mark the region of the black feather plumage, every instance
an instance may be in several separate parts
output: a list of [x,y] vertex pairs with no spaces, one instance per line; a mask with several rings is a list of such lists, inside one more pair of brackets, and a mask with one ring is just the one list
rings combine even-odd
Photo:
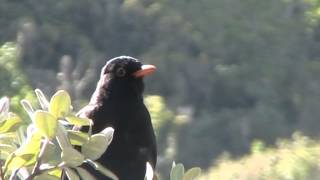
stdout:
[[[108,61],[101,71],[100,79],[88,105],[79,112],[79,115],[92,119],[94,123],[93,128],[93,133],[97,133],[107,127],[113,127],[115,130],[113,140],[105,153],[97,161],[105,166],[117,175],[120,180],[143,180],[145,175],[146,165],[148,161],[155,168],[157,159],[156,142],[150,116],[148,111],[144,104],[142,95],[144,87],[143,80],[143,75],[135,76],[138,71],[142,71],[143,65],[136,59],[126,56],[121,56]],[[98,179],[108,179],[95,170],[86,165],[83,166]]]

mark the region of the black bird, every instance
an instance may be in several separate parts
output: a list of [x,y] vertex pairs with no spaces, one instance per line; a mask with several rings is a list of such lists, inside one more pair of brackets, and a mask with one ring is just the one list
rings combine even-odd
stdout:
[[[117,175],[120,180],[143,180],[146,172],[146,162],[148,162],[155,168],[157,159],[156,142],[150,116],[148,111],[143,102],[143,98],[142,94],[144,89],[143,77],[147,75],[151,74],[155,71],[156,67],[152,65],[144,65],[136,59],[128,56],[122,56],[109,60],[101,70],[100,80],[98,81],[96,89],[91,98],[90,103],[79,112],[80,116],[84,116],[92,119],[94,123],[93,128],[93,133],[97,133],[107,127],[113,127],[115,131],[112,142],[105,153],[97,161]],[[109,179],[97,171],[87,167],[86,169],[98,179],[102,180]]]

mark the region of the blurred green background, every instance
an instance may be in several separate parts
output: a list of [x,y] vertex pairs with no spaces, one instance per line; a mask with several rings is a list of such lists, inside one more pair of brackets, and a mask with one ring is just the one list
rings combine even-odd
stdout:
[[[121,55],[128,55],[138,58],[143,62],[153,64],[159,67],[157,73],[146,79],[146,102],[151,112],[158,139],[159,153],[158,171],[163,174],[168,174],[172,160],[184,163],[186,167],[199,166],[205,170],[206,179],[266,179],[320,179],[319,157],[320,145],[318,141],[320,132],[320,0],[314,0],[196,0],[66,0],[62,1],[44,0],[0,0],[0,96],[8,95],[13,98],[13,108],[18,111],[19,98],[32,98],[30,94],[32,89],[39,88],[50,96],[58,89],[67,89],[71,94],[77,110],[87,102],[95,87],[100,69],[108,59]],[[255,153],[257,148],[265,157],[276,156],[285,162],[278,167],[272,165],[273,161],[258,159]],[[237,165],[242,172],[230,177],[216,176],[217,172],[226,173]],[[298,147],[303,152],[301,157],[291,146]],[[257,164],[267,168],[256,170]],[[304,135],[295,135],[291,138],[296,131]],[[275,145],[281,142],[287,146]],[[245,171],[259,173],[253,175]],[[302,161],[293,161],[299,157]],[[260,145],[266,148],[259,149]],[[279,152],[285,152],[283,156]]]

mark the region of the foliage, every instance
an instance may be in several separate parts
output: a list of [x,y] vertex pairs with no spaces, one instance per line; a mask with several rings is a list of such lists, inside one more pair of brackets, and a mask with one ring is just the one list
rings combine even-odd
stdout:
[[163,97],[154,95],[155,96],[147,96],[144,101],[150,113],[152,121],[153,121],[153,127],[154,125],[156,135],[160,135],[159,134],[162,128],[166,126],[170,121],[172,121],[174,115],[173,114],[166,106],[166,104],[164,101]]
[[[91,127],[93,124],[92,120],[75,116],[72,112],[71,99],[68,93],[62,89],[54,94],[49,102],[41,90],[37,89],[35,90],[41,109],[34,110],[29,101],[25,100],[20,101],[22,105],[31,119],[31,123],[28,125],[27,132],[21,133],[20,129],[23,121],[19,116],[9,111],[9,98],[5,97],[0,100],[0,167],[1,169],[0,178],[7,179],[14,179],[18,177],[29,180],[34,179],[59,179],[63,171],[69,179],[78,179],[80,175],[84,179],[92,179],[90,174],[80,166],[84,163],[88,163],[100,172],[113,179],[118,179],[112,172],[102,166],[96,161],[107,149],[112,140],[114,130],[110,126],[97,134],[91,134]],[[170,174],[171,180],[191,180],[200,175],[200,168],[192,168],[185,173],[183,165],[174,163]],[[71,125],[78,126],[89,126],[89,131],[87,133],[70,129]],[[147,180],[151,180],[154,173],[151,166],[147,161],[147,169],[146,176]],[[164,110],[163,103],[159,98],[154,97],[160,108],[156,108],[152,110]],[[82,147],[80,153],[74,146]]]
[[[213,159],[225,151],[238,155],[248,152],[252,141],[257,138],[271,145],[279,137],[289,137],[295,130],[299,130],[309,136],[319,137],[320,95],[318,89],[320,89],[320,41],[319,0],[270,0],[266,1],[204,0],[195,1],[183,0],[140,0],[94,0],[90,1],[80,0],[67,0],[58,2],[30,0],[21,2],[4,0],[0,5],[0,43],[17,40],[21,51],[21,69],[27,70],[32,87],[40,87],[50,94],[55,91],[58,83],[54,76],[58,71],[59,59],[65,54],[74,60],[69,69],[90,69],[91,73],[83,73],[86,71],[69,71],[67,84],[71,91],[81,89],[77,92],[73,92],[80,102],[89,97],[94,89],[96,81],[92,80],[93,74],[98,75],[100,69],[107,59],[124,54],[139,58],[144,62],[156,64],[159,73],[147,80],[147,94],[157,94],[163,97],[167,108],[174,113],[182,107],[191,107],[192,113],[187,124],[180,124],[181,128],[168,128],[161,123],[162,130],[176,131],[177,159],[187,165],[196,164],[202,167],[208,167]],[[165,144],[167,132],[161,132],[156,127],[161,148]],[[7,88],[10,81],[0,82],[7,85],[0,87]],[[92,74],[86,79],[86,74]],[[92,63],[96,66],[91,68]]]
[[[0,123],[0,142],[1,146],[0,155],[0,163],[2,172],[1,176],[5,179],[16,179],[16,177],[29,180],[34,179],[60,179],[63,170],[69,179],[77,179],[79,178],[75,171],[84,179],[90,179],[89,173],[84,169],[80,167],[81,164],[88,163],[105,175],[113,179],[118,179],[114,174],[95,161],[105,152],[112,139],[114,130],[111,128],[105,128],[102,132],[95,134],[91,134],[91,127],[93,123],[90,119],[77,117],[71,112],[71,100],[69,94],[65,91],[61,90],[55,93],[49,102],[41,91],[37,88],[36,92],[40,105],[42,109],[34,110],[29,101],[25,100],[21,102],[24,108],[27,112],[31,120],[25,133],[18,130],[23,120],[13,113],[9,112],[9,98],[2,98],[0,101],[0,112],[1,116]],[[72,130],[70,125],[83,126],[89,126],[89,133]],[[74,148],[74,144],[81,147],[81,152]]]
[[168,105],[165,101],[163,97],[154,95],[148,95],[150,96],[146,96],[144,102],[149,110],[157,140],[157,149],[160,155],[160,153],[162,153],[167,150],[168,146],[167,142],[170,134],[174,130],[173,128],[174,126],[175,114],[167,107]]
[[239,159],[231,159],[227,157],[222,157],[199,178],[204,180],[211,179],[231,179],[254,180],[270,179],[277,180],[308,180],[319,179],[320,175],[320,168],[319,164],[320,154],[319,150],[320,146],[319,142],[310,139],[298,133],[293,135],[293,140],[279,140],[277,143],[277,147],[273,148],[261,148],[265,145],[258,141],[252,145],[252,153]]
[[12,109],[25,117],[24,113],[19,107],[21,99],[27,99],[33,101],[35,100],[35,96],[33,95],[31,87],[28,82],[24,72],[23,71],[18,60],[18,52],[17,45],[11,42],[7,42],[0,47],[0,81],[1,85],[0,90],[0,95],[5,94],[11,98],[11,107]]
[[170,180],[194,180],[198,178],[198,175],[199,177],[201,173],[201,169],[196,167],[190,169],[185,172],[184,165],[180,163],[176,164],[173,162],[171,171],[170,176]]

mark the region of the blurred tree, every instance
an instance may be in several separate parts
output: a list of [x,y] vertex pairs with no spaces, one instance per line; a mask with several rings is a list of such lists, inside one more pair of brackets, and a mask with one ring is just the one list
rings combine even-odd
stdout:
[[20,101],[23,99],[34,100],[34,96],[31,87],[28,82],[26,77],[18,62],[18,58],[17,45],[14,43],[8,42],[0,47],[0,85],[1,83],[0,90],[0,96],[7,96],[11,98],[11,107],[14,111],[26,116],[25,112],[20,108]]
[[[288,136],[294,131],[299,129],[308,135],[318,136],[320,96],[320,78],[319,49],[320,45],[319,0],[271,0],[267,1],[203,0],[196,1],[182,0],[171,1],[165,0],[113,0],[107,1],[101,0],[83,1],[67,0],[62,2],[27,0],[21,2],[4,0],[0,4],[0,42],[13,40],[18,32],[17,42],[21,47],[21,63],[28,74],[34,87],[39,87],[45,91],[53,92],[59,86],[64,87],[77,84],[85,76],[86,66],[97,76],[106,59],[123,54],[134,56],[154,64],[158,67],[158,73],[147,80],[147,93],[160,95],[165,98],[168,108],[174,113],[185,107],[191,107],[192,115],[187,123],[177,124],[177,134],[178,140],[177,159],[188,166],[196,164],[205,167],[211,163],[212,159],[225,151],[237,154],[249,151],[251,141],[257,137],[271,144],[276,138]],[[59,65],[61,57],[69,57],[73,59],[68,81],[57,81],[55,77],[58,71],[67,74]],[[94,88],[96,81],[88,81],[84,87],[74,89],[77,98],[88,99]],[[158,111],[165,115],[166,111]],[[47,82],[51,82],[49,87]]]
[[308,180],[319,179],[320,175],[319,160],[319,153],[317,150],[319,147],[319,142],[310,139],[301,135],[295,134],[292,140],[284,140],[278,141],[276,148],[265,148],[263,144],[258,141],[252,145],[252,153],[240,159],[234,160],[231,159],[226,155],[220,158],[218,162],[214,165],[198,179],[208,180],[206,179],[242,179],[246,180],[253,179],[258,179],[291,180]]

